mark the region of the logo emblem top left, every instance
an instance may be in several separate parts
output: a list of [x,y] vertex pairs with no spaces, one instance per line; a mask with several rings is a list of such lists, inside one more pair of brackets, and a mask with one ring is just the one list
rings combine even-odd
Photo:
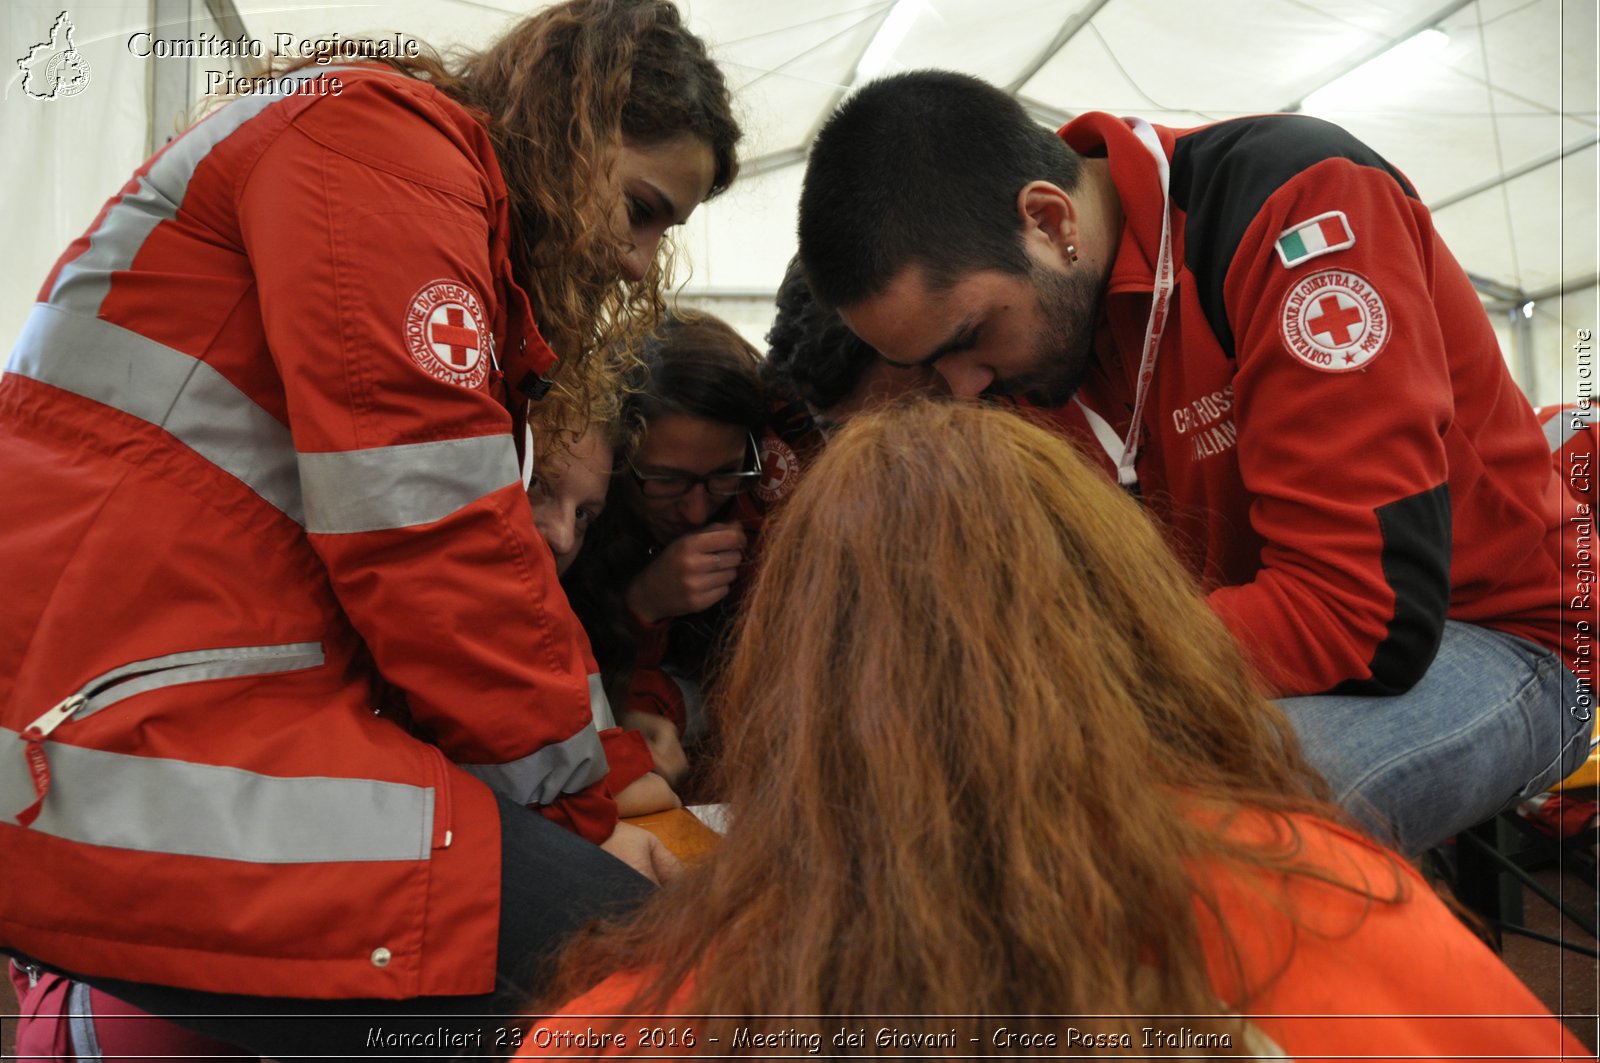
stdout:
[[68,11],[62,11],[51,27],[49,39],[30,47],[26,55],[16,60],[16,66],[22,73],[21,88],[28,97],[40,100],[52,100],[76,96],[87,88],[90,78],[90,66],[86,57],[76,47],[74,40],[74,26]]

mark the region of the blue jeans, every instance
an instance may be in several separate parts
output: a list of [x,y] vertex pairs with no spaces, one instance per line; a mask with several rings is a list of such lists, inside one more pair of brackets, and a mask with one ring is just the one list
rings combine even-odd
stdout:
[[1479,626],[1448,621],[1437,656],[1421,680],[1406,693],[1394,696],[1311,696],[1280,699],[1307,756],[1329,782],[1335,800],[1377,836],[1407,854],[1417,854],[1527,797],[1542,792],[1581,766],[1588,754],[1593,723],[1592,697],[1554,653],[1522,639]]

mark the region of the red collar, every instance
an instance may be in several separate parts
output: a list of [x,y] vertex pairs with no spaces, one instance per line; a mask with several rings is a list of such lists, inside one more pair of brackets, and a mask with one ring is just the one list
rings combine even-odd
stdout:
[[[1127,120],[1102,112],[1092,112],[1079,116],[1058,132],[1064,141],[1082,155],[1108,158],[1113,182],[1118,194],[1124,219],[1118,250],[1108,281],[1107,294],[1136,294],[1149,296],[1155,281],[1155,264],[1159,251],[1161,231],[1160,205],[1162,200],[1159,178],[1151,155],[1130,127]],[[1169,128],[1154,126],[1166,153],[1170,160],[1176,133]],[[1181,229],[1175,226],[1172,235],[1175,260],[1182,261]]]

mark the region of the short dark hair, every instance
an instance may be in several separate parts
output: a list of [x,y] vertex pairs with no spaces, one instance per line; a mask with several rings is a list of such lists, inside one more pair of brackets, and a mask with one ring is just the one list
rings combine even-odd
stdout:
[[1055,134],[1034,121],[1012,96],[980,79],[947,71],[925,70],[898,74],[872,82],[846,100],[824,125],[810,151],[799,207],[799,252],[814,295],[827,307],[847,307],[881,292],[904,268],[915,263],[928,272],[930,284],[939,288],[976,269],[994,269],[1015,275],[1028,272],[1015,205],[1017,192],[1032,180],[1048,180],[1070,192],[1076,188],[1083,160]]
[[791,260],[776,295],[777,314],[765,338],[769,348],[763,369],[773,378],[786,383],[817,411],[828,410],[842,402],[857,386],[867,366],[878,357],[877,351],[856,336],[844,323],[835,311],[823,308],[815,301],[797,256]]

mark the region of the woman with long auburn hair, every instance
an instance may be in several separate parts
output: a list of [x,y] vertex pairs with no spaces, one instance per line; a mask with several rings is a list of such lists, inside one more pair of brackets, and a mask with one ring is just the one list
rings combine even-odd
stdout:
[[[527,16],[479,51],[394,57],[360,44],[289,64],[207,113],[139,168],[47,275],[0,383],[0,570],[9,620],[0,626],[0,866],[29,873],[0,875],[0,949],[17,957],[26,994],[58,992],[87,1030],[104,996],[262,1056],[329,1056],[407,1045],[420,1028],[441,1048],[485,1043],[480,1014],[515,1012],[573,928],[636,903],[676,865],[651,834],[617,820],[585,642],[523,488],[527,410],[575,438],[617,386],[616,351],[655,325],[668,275],[659,255],[665,232],[734,180],[739,130],[724,77],[669,0],[563,0]],[[151,1041],[106,1041],[108,1053],[163,1054]]]
[[[717,852],[673,883],[625,925],[585,937],[569,951],[553,1000],[562,1010],[524,1037],[524,1053],[683,1054],[773,1048],[775,1054],[1019,1055],[1052,1047],[1060,1054],[1551,1055],[1579,1046],[1401,859],[1349,828],[1298,751],[1292,733],[1141,509],[1058,438],[1007,410],[925,401],[854,418],[828,446],[770,529],[719,704],[727,746],[719,767],[733,822]],[[608,1022],[583,1015],[711,1015],[717,1018]]]

